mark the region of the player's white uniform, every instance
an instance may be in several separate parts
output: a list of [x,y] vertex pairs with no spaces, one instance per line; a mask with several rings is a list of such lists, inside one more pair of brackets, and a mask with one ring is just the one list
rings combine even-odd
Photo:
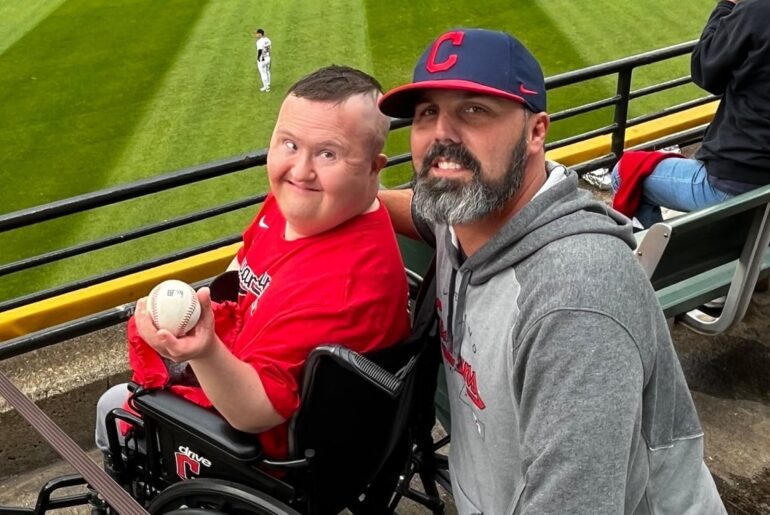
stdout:
[[257,40],[256,44],[257,52],[257,65],[263,85],[262,91],[270,91],[271,77],[270,67],[271,59],[270,57],[271,43],[270,39],[264,36]]

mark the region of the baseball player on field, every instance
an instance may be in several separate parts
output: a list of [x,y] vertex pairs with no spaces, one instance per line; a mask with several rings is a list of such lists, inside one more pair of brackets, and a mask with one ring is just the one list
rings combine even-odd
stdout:
[[263,86],[259,91],[266,92],[270,92],[271,76],[270,68],[271,58],[270,54],[271,50],[271,42],[269,38],[265,36],[265,33],[263,29],[259,28],[256,32],[257,66]]

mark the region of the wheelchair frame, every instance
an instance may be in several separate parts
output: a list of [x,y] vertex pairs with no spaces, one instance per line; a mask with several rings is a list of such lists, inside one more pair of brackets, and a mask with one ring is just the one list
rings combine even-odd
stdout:
[[[429,286],[417,282],[409,272],[410,296],[414,300],[413,336],[405,342],[364,356],[340,345],[321,345],[310,354],[303,372],[301,407],[290,423],[290,459],[273,461],[263,456],[254,435],[234,430],[217,412],[200,407],[165,390],[147,391],[134,386],[130,404],[142,417],[119,408],[107,415],[109,452],[104,465],[109,474],[152,513],[205,513],[326,514],[347,508],[356,513],[391,513],[403,497],[412,499],[436,514],[444,513],[436,484],[440,484],[451,494],[445,458],[434,452],[448,442],[448,437],[434,445],[430,434],[436,417],[432,407],[436,374],[440,362],[430,288],[434,288],[431,266]],[[94,514],[113,512],[93,491],[54,499],[53,492],[86,482],[76,474],[50,480],[40,491],[35,509],[0,508],[0,515],[11,513],[41,514],[62,507],[90,504]],[[132,426],[125,444],[121,444],[116,422],[123,421]],[[420,476],[425,492],[414,491],[409,485],[413,476]],[[344,420],[344,439],[339,423]]]

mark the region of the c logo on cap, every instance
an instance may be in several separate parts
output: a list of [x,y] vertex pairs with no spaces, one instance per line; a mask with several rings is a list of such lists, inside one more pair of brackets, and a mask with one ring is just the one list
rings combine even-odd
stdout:
[[435,60],[440,46],[447,40],[451,40],[453,46],[460,46],[464,37],[464,32],[455,31],[453,32],[447,32],[437,39],[431,49],[426,65],[426,69],[431,73],[446,71],[455,65],[458,59],[457,54],[450,54],[446,60],[440,63],[436,63]]

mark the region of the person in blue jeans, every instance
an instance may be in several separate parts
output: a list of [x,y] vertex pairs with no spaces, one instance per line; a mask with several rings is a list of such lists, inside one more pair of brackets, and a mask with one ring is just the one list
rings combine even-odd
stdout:
[[[770,3],[765,0],[721,0],[714,9],[692,54],[691,71],[693,82],[711,93],[724,95],[715,116],[694,159],[671,157],[661,160],[643,181],[640,202],[635,216],[645,228],[662,220],[660,206],[680,211],[692,211],[721,202],[731,197],[770,183],[770,74]],[[620,169],[623,165],[622,158],[612,171],[612,187],[616,194],[622,185]]]
[[[661,161],[644,181],[642,194],[638,209],[635,215],[640,224],[646,228],[663,220],[661,206],[678,211],[687,212],[712,205],[724,201],[734,195],[712,185],[704,162],[699,160],[674,157],[670,157]],[[613,191],[617,192],[620,186],[619,162],[612,171],[611,180]]]

